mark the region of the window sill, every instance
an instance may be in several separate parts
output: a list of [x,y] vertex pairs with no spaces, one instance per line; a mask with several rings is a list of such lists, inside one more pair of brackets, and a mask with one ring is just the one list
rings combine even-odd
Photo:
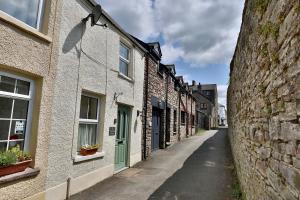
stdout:
[[82,162],[95,159],[99,158],[103,158],[105,156],[105,152],[103,151],[101,152],[97,152],[96,154],[85,156],[77,155],[73,158],[73,162],[76,163]]
[[52,41],[51,37],[48,36],[40,32],[36,29],[32,27],[31,27],[23,22],[9,15],[2,11],[0,11],[0,20],[4,21],[18,28],[27,33],[32,35],[49,43],[53,42]]
[[3,184],[11,182],[22,179],[26,179],[25,178],[37,176],[39,174],[40,170],[39,168],[27,168],[25,171],[16,173],[15,174],[5,175],[7,176],[0,177],[0,184]]
[[119,72],[118,76],[121,78],[126,80],[132,83],[134,83],[134,80],[131,78]]

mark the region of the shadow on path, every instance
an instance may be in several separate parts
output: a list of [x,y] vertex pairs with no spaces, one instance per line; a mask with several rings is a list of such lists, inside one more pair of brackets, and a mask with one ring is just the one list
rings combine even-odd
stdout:
[[149,198],[151,200],[232,200],[231,191],[232,177],[233,163],[230,146],[227,133],[227,129],[220,129],[213,137],[209,139],[194,152],[185,162],[182,168],[177,171],[160,186]]

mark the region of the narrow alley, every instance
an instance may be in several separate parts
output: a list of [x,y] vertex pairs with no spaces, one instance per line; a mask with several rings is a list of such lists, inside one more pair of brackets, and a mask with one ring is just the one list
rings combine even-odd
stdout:
[[153,158],[134,167],[126,170],[96,185],[89,189],[75,195],[70,198],[73,200],[85,200],[89,199],[114,200],[138,200],[149,199],[154,200],[167,199],[190,200],[195,199],[199,200],[204,199],[217,200],[223,200],[232,199],[231,194],[232,170],[232,160],[229,142],[227,138],[227,129],[221,129],[217,131],[208,131],[204,134],[200,136],[194,136],[174,145],[170,148],[165,150],[160,150],[154,153]]

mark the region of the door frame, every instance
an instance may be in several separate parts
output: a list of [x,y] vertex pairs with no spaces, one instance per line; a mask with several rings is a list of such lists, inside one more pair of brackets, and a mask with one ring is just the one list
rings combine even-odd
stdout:
[[[120,169],[116,169],[116,163],[115,163],[114,164],[114,173],[118,173],[128,168],[129,167],[130,159],[130,149],[131,137],[131,133],[132,115],[132,106],[131,106],[124,104],[118,103],[117,114],[117,124],[118,122],[118,112],[120,107],[124,107],[128,109],[128,130],[127,139],[126,152],[125,157],[126,155],[125,163],[125,167]],[[116,141],[117,133],[116,133],[114,141],[116,143]],[[115,151],[114,157],[115,158],[116,155],[116,153]],[[116,127],[116,131],[118,131],[117,129]],[[114,159],[114,163],[115,161],[115,159]],[[114,145],[116,146],[116,144]],[[118,124],[117,125],[118,127]]]
[[[153,152],[157,150],[161,149],[161,137],[162,125],[163,121],[162,123],[163,117],[163,110],[159,108],[153,106],[152,109],[152,117],[151,124],[152,122],[151,133],[151,152]],[[158,142],[158,148],[154,149],[153,146],[153,140],[154,142],[153,133],[153,112],[157,112],[158,116],[159,114],[160,122],[159,127]]]

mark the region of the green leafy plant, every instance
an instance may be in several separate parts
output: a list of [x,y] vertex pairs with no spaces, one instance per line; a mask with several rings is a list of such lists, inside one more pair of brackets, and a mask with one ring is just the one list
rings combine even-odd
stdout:
[[0,167],[5,167],[16,163],[18,159],[15,153],[14,153],[10,151],[6,151],[4,152],[0,152]]
[[17,158],[19,162],[26,161],[26,160],[30,160],[31,158],[30,154],[26,153],[21,150],[19,145],[18,145],[14,147],[9,150],[11,152],[16,155]]

